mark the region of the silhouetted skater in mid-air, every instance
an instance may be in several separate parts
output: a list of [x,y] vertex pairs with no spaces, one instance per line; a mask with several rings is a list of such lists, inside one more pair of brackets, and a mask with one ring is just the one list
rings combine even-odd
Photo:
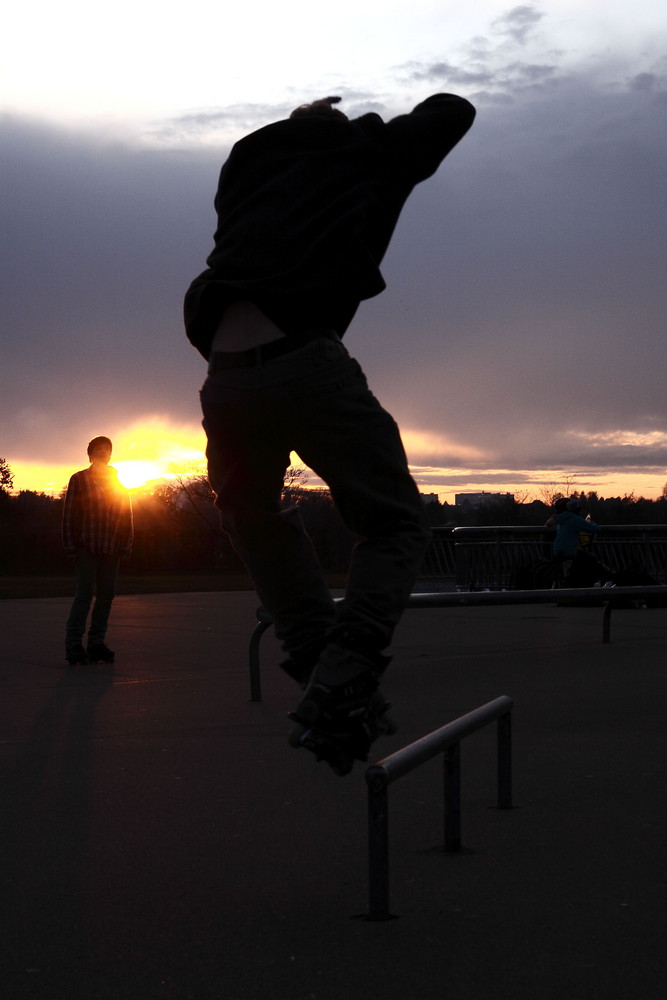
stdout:
[[[422,502],[410,473],[397,425],[372,394],[359,365],[341,342],[360,302],[386,287],[379,268],[403,206],[414,186],[431,175],[471,126],[476,112],[468,100],[440,93],[386,123],[375,113],[350,120],[336,107],[339,97],[328,97],[297,108],[288,119],[261,128],[236,143],[221,171],[215,203],[219,223],[206,270],[193,281],[185,297],[186,334],[210,364],[201,395],[210,479],[225,532],[248,569],[289,659],[281,665],[304,689],[293,714],[292,744],[309,748],[341,774],[349,772],[355,758],[365,760],[372,740],[390,728],[378,683],[389,661],[384,653],[409,596],[430,537]],[[292,450],[326,483],[346,524],[360,539],[351,560],[345,600],[335,606],[297,509],[281,509],[280,494]]]

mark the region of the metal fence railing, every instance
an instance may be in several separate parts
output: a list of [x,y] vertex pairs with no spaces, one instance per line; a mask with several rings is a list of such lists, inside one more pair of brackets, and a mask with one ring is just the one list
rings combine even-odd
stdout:
[[[457,587],[465,589],[523,589],[547,587],[552,584],[554,571],[551,562],[551,548],[555,534],[555,528],[525,526],[494,526],[490,527],[460,527],[452,530],[455,568],[454,573]],[[605,525],[594,537],[593,551],[596,558],[616,574],[624,572],[652,578],[653,582],[660,584],[667,583],[667,525]]]
[[432,539],[426,552],[419,576],[420,579],[453,580],[456,573],[455,550],[455,541],[452,527],[443,528],[437,527],[432,529]]

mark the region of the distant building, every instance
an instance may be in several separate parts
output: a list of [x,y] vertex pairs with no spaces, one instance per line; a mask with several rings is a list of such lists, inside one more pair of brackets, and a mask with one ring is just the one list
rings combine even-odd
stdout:
[[420,496],[424,504],[435,503],[439,503],[439,495],[435,493],[420,493]]
[[510,493],[496,493],[486,492],[474,493],[465,493],[455,494],[455,504],[458,506],[469,506],[475,508],[508,501],[514,502],[514,494]]

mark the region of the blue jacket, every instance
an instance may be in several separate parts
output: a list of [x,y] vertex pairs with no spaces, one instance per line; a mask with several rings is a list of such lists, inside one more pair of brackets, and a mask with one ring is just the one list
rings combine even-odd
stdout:
[[591,535],[601,531],[600,525],[590,521],[570,511],[566,511],[558,516],[556,527],[556,536],[553,546],[554,555],[564,558],[573,558],[582,547],[580,540],[580,534]]

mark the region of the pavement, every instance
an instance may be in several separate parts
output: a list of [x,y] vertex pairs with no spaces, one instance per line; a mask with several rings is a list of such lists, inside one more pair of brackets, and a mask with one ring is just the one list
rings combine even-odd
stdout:
[[601,643],[601,609],[542,606],[408,610],[397,632],[385,688],[401,729],[376,745],[375,761],[499,695],[513,697],[514,809],[498,811],[495,804],[495,724],[464,740],[462,747],[462,850],[458,855],[443,852],[442,759],[436,757],[389,788],[390,919],[368,922],[367,792],[363,764],[341,779],[307,753],[287,746],[288,713],[298,691],[277,666],[280,654],[271,629],[262,640],[262,702],[250,702],[247,653],[258,600],[252,592],[118,596],[107,641],[117,651],[116,667],[66,668],[61,641],[70,601],[58,598],[0,601],[0,757],[2,780],[2,982],[7,1000],[334,1000],[375,996],[388,1000],[656,1000],[665,996],[667,891],[665,729],[667,608],[615,610],[609,644]]

